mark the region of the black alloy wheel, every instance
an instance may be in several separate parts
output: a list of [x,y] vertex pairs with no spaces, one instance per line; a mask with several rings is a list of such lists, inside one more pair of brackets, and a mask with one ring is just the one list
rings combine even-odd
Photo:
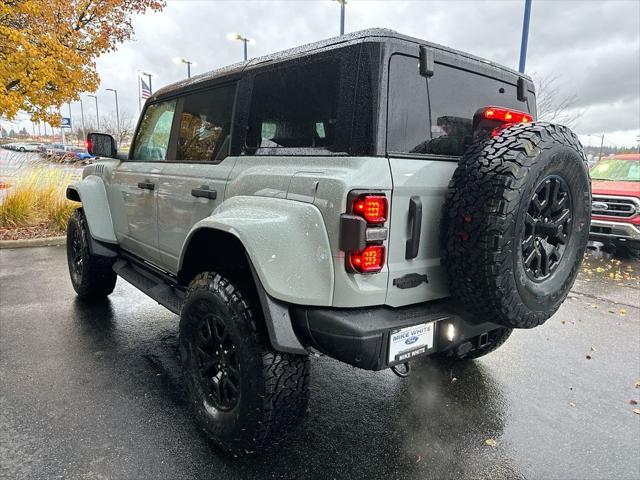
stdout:
[[74,228],[72,232],[72,236],[70,248],[70,260],[69,264],[70,264],[71,275],[77,278],[81,278],[83,270],[83,260],[82,241],[81,232],[79,228]]
[[522,244],[522,258],[525,271],[532,280],[539,281],[546,279],[555,271],[561,260],[571,233],[572,210],[571,197],[567,183],[559,176],[553,175],[543,179],[535,190],[524,218],[524,226]]
[[229,411],[237,405],[240,395],[240,366],[236,352],[236,348],[231,339],[224,321],[221,317],[215,314],[208,314],[202,317],[195,340],[195,349],[198,360],[199,370],[199,379],[201,387],[206,394],[212,407],[222,411]]

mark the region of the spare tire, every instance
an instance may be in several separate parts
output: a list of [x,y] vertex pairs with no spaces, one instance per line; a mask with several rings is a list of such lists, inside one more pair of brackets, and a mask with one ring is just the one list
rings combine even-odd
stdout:
[[586,160],[579,139],[567,127],[537,122],[511,126],[502,130],[497,136],[475,142],[467,149],[450,182],[442,216],[441,233],[441,260],[448,276],[451,294],[483,321],[490,321],[511,328],[532,328],[542,324],[555,313],[566,297],[576,278],[588,240],[591,212],[591,187]]

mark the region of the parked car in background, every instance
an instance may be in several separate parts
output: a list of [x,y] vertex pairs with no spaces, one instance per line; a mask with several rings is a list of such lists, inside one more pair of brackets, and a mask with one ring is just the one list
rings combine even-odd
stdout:
[[21,152],[32,152],[37,151],[40,144],[31,142],[16,142],[3,145],[3,148]]
[[597,162],[591,171],[592,183],[592,219],[590,233],[590,238],[625,250],[634,255],[640,255],[640,154],[622,154],[604,158]]
[[73,162],[87,160],[95,158],[94,156],[90,154],[83,148],[79,147],[67,146],[65,149],[64,160],[69,162]]
[[51,143],[53,144],[49,144],[45,145],[44,151],[44,155],[47,157],[57,156],[62,154],[65,152],[64,147],[64,145],[59,143]]

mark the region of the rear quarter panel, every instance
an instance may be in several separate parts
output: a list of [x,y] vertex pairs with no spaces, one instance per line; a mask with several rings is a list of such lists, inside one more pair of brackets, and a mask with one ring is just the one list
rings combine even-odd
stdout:
[[[387,268],[375,275],[354,275],[346,273],[344,252],[338,248],[340,215],[346,211],[346,199],[350,190],[359,189],[382,191],[390,198],[392,184],[388,161],[385,157],[346,157],[338,156],[316,157],[292,156],[267,156],[253,157],[248,156],[239,158],[231,174],[227,187],[225,201],[236,196],[253,196],[286,199],[290,201],[311,204],[320,212],[329,243],[330,256],[327,260],[327,268],[331,269],[334,278],[330,301],[326,306],[345,307],[380,305],[385,303],[388,275]],[[266,247],[266,252],[280,248],[272,242],[306,242],[304,235],[291,225],[288,231],[289,235],[280,235],[276,237],[262,237]],[[290,272],[302,272],[310,267],[299,258],[295,258],[293,246],[290,254],[280,258]],[[289,298],[289,302],[303,304],[303,299],[308,297],[307,292],[299,291],[299,299]],[[261,278],[265,283],[271,280]],[[266,261],[264,257],[256,261]]]

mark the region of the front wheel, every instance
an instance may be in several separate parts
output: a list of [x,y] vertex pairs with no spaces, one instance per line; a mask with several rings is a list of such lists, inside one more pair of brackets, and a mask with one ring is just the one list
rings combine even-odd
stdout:
[[68,266],[72,285],[78,296],[83,299],[102,299],[114,291],[117,277],[112,268],[113,260],[106,258],[92,255],[89,248],[89,233],[82,208],[77,210],[70,217],[67,227],[67,254]]
[[190,284],[181,313],[179,341],[182,366],[191,403],[198,421],[210,438],[224,450],[235,455],[251,453],[264,449],[279,439],[304,414],[309,396],[309,357],[273,351],[266,339],[266,333],[256,311],[251,308],[252,303],[247,291],[242,291],[229,280],[211,271],[197,275]]

